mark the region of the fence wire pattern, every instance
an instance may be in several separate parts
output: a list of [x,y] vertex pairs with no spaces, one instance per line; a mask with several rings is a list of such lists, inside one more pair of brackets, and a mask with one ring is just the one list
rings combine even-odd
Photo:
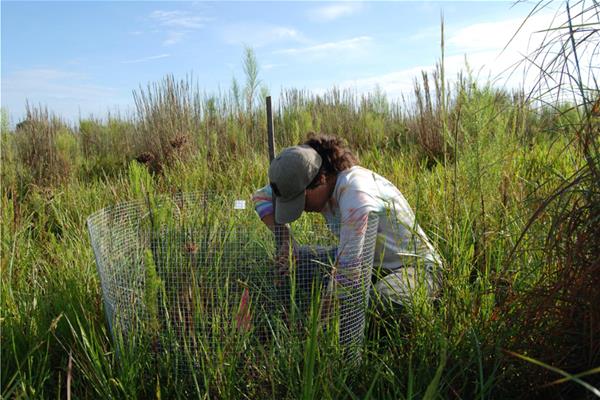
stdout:
[[[149,346],[156,351],[184,352],[192,362],[218,352],[234,352],[249,344],[265,346],[291,339],[304,340],[310,320],[335,335],[335,340],[350,358],[359,357],[365,329],[365,312],[368,302],[378,220],[376,215],[370,215],[362,243],[354,248],[345,248],[346,258],[357,260],[342,269],[336,263],[338,239],[333,232],[339,232],[339,227],[316,223],[300,223],[292,229],[290,243],[283,249],[277,249],[274,234],[259,221],[251,207],[239,207],[233,199],[204,194],[188,193],[167,198],[132,201],[108,207],[90,216],[87,222],[100,279],[107,320],[114,338],[117,331],[124,339],[140,333],[147,338]],[[336,278],[342,275],[345,283],[341,286]]]

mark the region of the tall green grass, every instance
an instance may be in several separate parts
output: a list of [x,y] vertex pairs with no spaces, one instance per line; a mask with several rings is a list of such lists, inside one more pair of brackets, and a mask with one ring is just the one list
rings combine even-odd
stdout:
[[[306,343],[289,341],[261,351],[253,349],[232,360],[224,356],[205,360],[192,375],[172,372],[181,355],[166,353],[155,359],[141,336],[128,340],[109,334],[95,262],[85,225],[85,217],[107,205],[140,197],[141,189],[133,184],[131,161],[146,165],[153,190],[162,194],[197,191],[236,193],[245,198],[266,182],[267,162],[265,113],[259,101],[251,108],[237,82],[229,92],[211,96],[201,92],[190,77],[178,80],[171,76],[136,92],[137,113],[134,117],[81,121],[78,127],[68,127],[42,108],[30,106],[27,120],[12,133],[2,129],[1,392],[4,398],[80,397],[85,398],[390,398],[500,398],[550,395],[583,397],[587,392],[578,380],[597,386],[598,346],[595,313],[597,267],[598,121],[598,89],[580,86],[576,69],[568,74],[581,96],[540,107],[521,92],[510,93],[477,82],[465,72],[452,86],[443,81],[443,62],[438,72],[421,76],[415,86],[413,103],[390,101],[379,91],[366,95],[334,88],[321,96],[295,89],[282,90],[273,119],[279,147],[299,143],[310,130],[342,135],[356,150],[363,165],[386,176],[399,187],[414,208],[418,220],[438,248],[445,261],[444,290],[435,306],[418,296],[413,307],[397,313],[371,303],[361,364],[347,369],[328,347],[329,342],[308,325]],[[564,40],[574,54],[572,38],[588,28],[571,13]],[[505,351],[514,351],[577,378],[566,380]],[[575,3],[581,10],[597,10],[597,5]],[[311,218],[298,222],[299,230]]]

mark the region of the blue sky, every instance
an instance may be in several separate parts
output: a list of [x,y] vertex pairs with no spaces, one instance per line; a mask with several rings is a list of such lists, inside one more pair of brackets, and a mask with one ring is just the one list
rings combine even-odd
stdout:
[[[208,93],[230,89],[233,76],[243,83],[242,57],[244,46],[253,47],[259,63],[261,80],[275,97],[283,87],[322,92],[335,86],[352,88],[359,92],[371,91],[377,85],[392,98],[409,92],[412,80],[423,70],[431,70],[440,57],[440,14],[444,15],[446,30],[446,50],[448,77],[463,68],[466,55],[471,67],[483,77],[494,76],[521,58],[532,38],[526,31],[501,55],[501,50],[532,7],[532,3],[492,2],[213,2],[46,2],[2,1],[1,98],[3,107],[9,110],[13,124],[22,118],[26,99],[35,104],[47,105],[50,110],[70,120],[93,115],[101,117],[117,109],[125,113],[133,107],[132,91],[171,74],[181,79],[190,73]],[[548,26],[550,14],[536,15],[528,27],[531,31]],[[502,79],[497,84],[520,85],[518,74],[509,81]]]

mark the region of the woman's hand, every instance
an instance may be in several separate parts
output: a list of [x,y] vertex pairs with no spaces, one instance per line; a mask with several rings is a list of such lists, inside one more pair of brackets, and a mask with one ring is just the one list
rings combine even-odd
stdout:
[[291,268],[295,266],[299,256],[298,252],[298,248],[293,240],[290,239],[285,242],[278,248],[277,253],[274,259],[275,263],[276,273],[276,277],[275,282],[278,286],[282,284],[285,277],[289,276]]
[[298,260],[298,248],[294,242],[290,243],[288,242],[280,246],[275,257],[275,265],[280,276],[288,276],[290,273],[290,267],[294,266]]
[[263,223],[274,233],[276,241],[277,251],[274,259],[276,268],[275,284],[278,286],[282,284],[285,277],[289,275],[290,266],[295,264],[298,258],[298,248],[290,233],[289,226],[276,224],[272,214],[267,214],[262,219]]

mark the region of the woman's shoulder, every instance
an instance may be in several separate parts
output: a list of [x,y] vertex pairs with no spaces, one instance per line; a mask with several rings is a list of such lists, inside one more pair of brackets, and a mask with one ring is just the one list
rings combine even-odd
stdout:
[[377,194],[377,186],[376,179],[373,172],[363,167],[358,166],[354,166],[338,174],[338,177],[334,194],[335,196],[339,200],[349,195],[354,198],[359,193],[368,195],[367,198]]
[[378,174],[366,168],[359,166],[354,166],[340,173],[338,177],[338,185],[347,186],[357,189],[372,190],[375,185],[377,180],[381,178]]
[[358,181],[367,179],[371,179],[373,173],[374,172],[370,170],[361,166],[356,165],[341,172],[340,171],[339,178],[343,181],[351,182]]
[[342,172],[338,178],[337,187],[338,194],[341,195],[348,191],[358,191],[366,193],[377,199],[383,199],[387,200],[402,196],[398,188],[387,179],[373,171],[363,167],[355,166]]

